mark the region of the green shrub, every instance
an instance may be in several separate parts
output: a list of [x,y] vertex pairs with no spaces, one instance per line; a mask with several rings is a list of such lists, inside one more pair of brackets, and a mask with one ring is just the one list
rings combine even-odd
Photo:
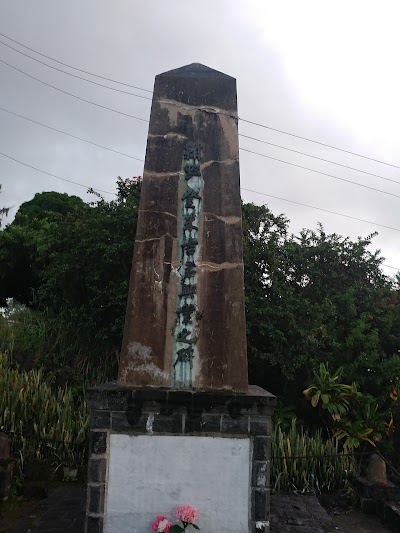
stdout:
[[355,462],[353,454],[342,451],[339,442],[336,438],[323,439],[321,429],[311,433],[300,426],[293,420],[290,430],[286,432],[282,430],[279,424],[274,427],[272,439],[271,488],[276,491],[284,490],[313,491],[323,492],[343,488],[350,476],[355,474]]
[[17,362],[26,370],[33,368],[41,368],[48,382],[61,386],[65,385],[86,387],[93,384],[108,381],[115,378],[117,367],[117,356],[96,343],[89,346],[81,342],[79,331],[79,317],[72,314],[60,308],[57,314],[50,309],[32,309],[13,303],[8,307],[9,317],[0,317],[0,351],[12,354],[13,360]]
[[13,368],[7,355],[0,353],[0,425],[2,430],[13,435],[12,448],[14,454],[19,456],[23,461],[44,461],[72,466],[83,466],[89,423],[89,411],[82,393],[78,394],[67,387],[53,388],[44,378],[41,370],[32,370],[28,372],[23,372]]

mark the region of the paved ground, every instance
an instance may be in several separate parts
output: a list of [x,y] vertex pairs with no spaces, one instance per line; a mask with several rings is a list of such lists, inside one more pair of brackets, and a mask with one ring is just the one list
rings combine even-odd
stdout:
[[84,524],[86,497],[86,488],[82,486],[76,486],[72,485],[57,488],[44,500],[40,502],[37,508],[31,513],[29,517],[24,517],[16,527],[8,532],[10,533],[83,533],[84,529]]
[[[341,533],[390,533],[391,530],[383,526],[377,517],[363,514],[355,509],[346,514],[335,516],[328,515],[314,496],[276,495],[271,498],[272,507],[271,532],[294,533],[326,533],[330,532]],[[49,496],[35,507],[21,509],[21,514],[26,510],[26,516],[22,517],[16,527],[10,528],[0,523],[0,531],[6,533],[83,533],[84,529],[86,490],[83,486],[72,485],[55,488]]]
[[337,528],[338,526],[341,533],[390,533],[392,530],[384,526],[378,517],[370,515],[367,515],[357,510],[352,510],[347,514],[334,517],[333,523]]

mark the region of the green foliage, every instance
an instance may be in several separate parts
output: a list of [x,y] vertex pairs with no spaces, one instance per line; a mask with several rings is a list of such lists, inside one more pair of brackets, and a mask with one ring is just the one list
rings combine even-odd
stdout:
[[312,378],[312,369],[326,361],[333,367],[344,366],[343,375],[348,383],[353,381],[378,398],[389,384],[392,377],[400,374],[400,311],[398,282],[385,277],[380,267],[383,259],[378,252],[369,251],[374,235],[352,241],[335,234],[327,235],[321,225],[316,231],[304,230],[297,236],[288,234],[288,220],[283,215],[275,216],[264,206],[243,204],[243,215],[246,306],[250,378],[275,394],[282,395],[291,403],[298,403],[298,393]]
[[101,199],[87,209],[80,211],[78,215],[71,216],[58,228],[57,233],[52,232],[42,244],[40,250],[40,258],[43,265],[38,299],[39,305],[56,310],[62,308],[70,312],[71,320],[75,320],[78,335],[87,348],[100,344],[110,350],[116,350],[119,346],[122,334],[135,234],[140,187],[138,180],[129,180],[130,192],[126,192],[127,182],[120,179],[118,183],[121,193],[115,201],[107,202]]
[[12,366],[8,357],[3,352],[0,356],[0,424],[3,431],[14,435],[12,445],[13,453],[21,457],[23,461],[47,461],[56,465],[66,464],[70,466],[82,467],[85,453],[84,446],[88,436],[89,418],[89,412],[84,399],[82,395],[73,394],[71,390],[65,387],[53,388],[45,381],[42,370],[33,370],[29,372],[22,372]]
[[7,298],[11,297],[19,302],[27,304],[31,302],[34,294],[40,285],[40,274],[43,266],[40,255],[40,247],[49,234],[57,234],[59,228],[69,216],[73,216],[76,212],[89,208],[79,197],[54,192],[38,193],[31,201],[23,203],[19,209],[13,222],[4,229],[0,234],[0,305],[4,305]]
[[345,449],[357,448],[363,443],[368,443],[374,447],[382,441],[383,435],[388,436],[390,413],[387,409],[383,409],[372,396],[368,395],[359,394],[357,398],[353,403],[346,417],[334,429],[334,434],[339,440],[343,439],[343,445]]
[[318,372],[314,372],[315,383],[303,391],[305,398],[311,401],[311,404],[314,408],[321,404],[323,410],[327,410],[330,416],[334,421],[338,421],[349,410],[350,404],[349,399],[357,393],[356,387],[344,384],[339,381],[345,368],[341,367],[331,375],[328,369],[328,365],[321,363]]
[[15,217],[14,225],[30,226],[33,220],[39,221],[49,218],[49,216],[58,214],[62,216],[66,216],[74,212],[86,207],[86,205],[81,198],[75,196],[71,196],[65,193],[51,192],[44,192],[40,193],[37,193],[32,200],[22,203]]
[[295,406],[286,404],[284,398],[278,397],[276,406],[273,413],[272,418],[273,425],[279,425],[283,432],[289,432],[292,425],[292,421],[296,418],[296,410]]
[[0,350],[12,354],[13,359],[26,371],[34,367],[41,368],[45,371],[47,381],[58,386],[67,384],[81,388],[113,379],[116,369],[116,358],[114,354],[103,351],[97,361],[93,361],[93,355],[100,352],[86,350],[81,339],[77,336],[76,323],[79,317],[72,317],[71,321],[64,310],[57,313],[48,308],[39,310],[13,304],[6,309],[6,317],[0,317]]
[[320,430],[312,433],[297,425],[296,420],[293,420],[289,431],[283,431],[279,424],[273,428],[272,443],[271,488],[276,491],[288,490],[309,491],[329,491],[343,488],[351,476],[357,472],[353,455],[341,450],[341,446],[336,438],[324,439]]
[[[379,253],[370,251],[373,235],[353,241],[335,234],[327,235],[321,225],[316,231],[304,230],[297,236],[289,234],[287,217],[273,214],[266,206],[243,204],[243,219],[247,333],[250,380],[285,398],[289,404],[300,405],[301,391],[312,379],[312,370],[325,361],[333,368],[343,367],[343,379],[348,383],[354,382],[379,400],[400,373],[400,299],[399,280],[389,280],[381,271],[382,258]],[[99,361],[105,361],[114,372],[122,334],[140,192],[140,180],[119,180],[116,200],[106,201],[100,197],[91,205],[75,197],[45,192],[22,205],[14,222],[0,232],[0,300],[10,296],[34,310],[53,332],[44,347],[48,355],[40,354],[40,360],[54,371],[58,357],[71,370],[79,360],[91,373]],[[58,320],[64,333],[59,335],[53,320]]]
[[343,366],[331,375],[326,364],[321,363],[318,372],[314,371],[315,383],[302,392],[310,402],[313,407],[321,407],[329,412],[331,418],[325,422],[328,428],[338,440],[343,440],[344,449],[358,448],[362,443],[368,443],[375,447],[382,439],[382,432],[389,429],[389,412],[379,406],[376,399],[370,395],[360,393],[355,385],[347,385],[339,382],[343,372]]
[[[21,206],[14,222],[0,233],[0,285],[3,289],[3,299],[10,296],[23,303],[27,303],[36,312],[21,318],[16,327],[14,349],[27,351],[24,337],[33,336],[32,344],[40,345],[38,349],[32,348],[30,358],[44,367],[59,380],[64,376],[65,381],[83,380],[86,374],[92,382],[100,375],[112,375],[116,368],[117,354],[121,342],[141,185],[140,179],[124,180],[119,178],[117,185],[118,192],[115,200],[107,202],[101,197],[90,205],[84,203],[78,198],[56,193],[43,193]],[[108,370],[100,372],[98,366],[108,366]],[[44,326],[44,331],[40,333],[37,326]]]

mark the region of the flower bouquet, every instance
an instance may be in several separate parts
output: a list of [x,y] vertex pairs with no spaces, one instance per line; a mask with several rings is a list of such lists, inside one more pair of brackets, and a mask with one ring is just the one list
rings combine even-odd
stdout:
[[173,524],[169,522],[168,518],[162,515],[158,515],[156,520],[152,526],[152,531],[159,533],[181,533],[185,531],[188,526],[192,526],[192,527],[197,530],[201,529],[194,523],[199,519],[199,514],[197,509],[189,505],[183,505],[185,506],[178,507],[176,511],[176,517],[182,524],[182,526],[178,524]]

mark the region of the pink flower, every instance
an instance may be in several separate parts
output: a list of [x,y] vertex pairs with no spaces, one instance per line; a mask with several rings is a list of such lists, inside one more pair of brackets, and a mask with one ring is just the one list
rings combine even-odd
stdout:
[[183,505],[185,506],[178,507],[176,511],[176,515],[177,519],[185,523],[189,523],[192,524],[196,522],[198,520],[199,516],[198,510],[196,508],[189,505]]
[[159,533],[169,533],[172,523],[170,523],[166,517],[162,515],[158,515],[156,520],[152,526],[152,531]]

